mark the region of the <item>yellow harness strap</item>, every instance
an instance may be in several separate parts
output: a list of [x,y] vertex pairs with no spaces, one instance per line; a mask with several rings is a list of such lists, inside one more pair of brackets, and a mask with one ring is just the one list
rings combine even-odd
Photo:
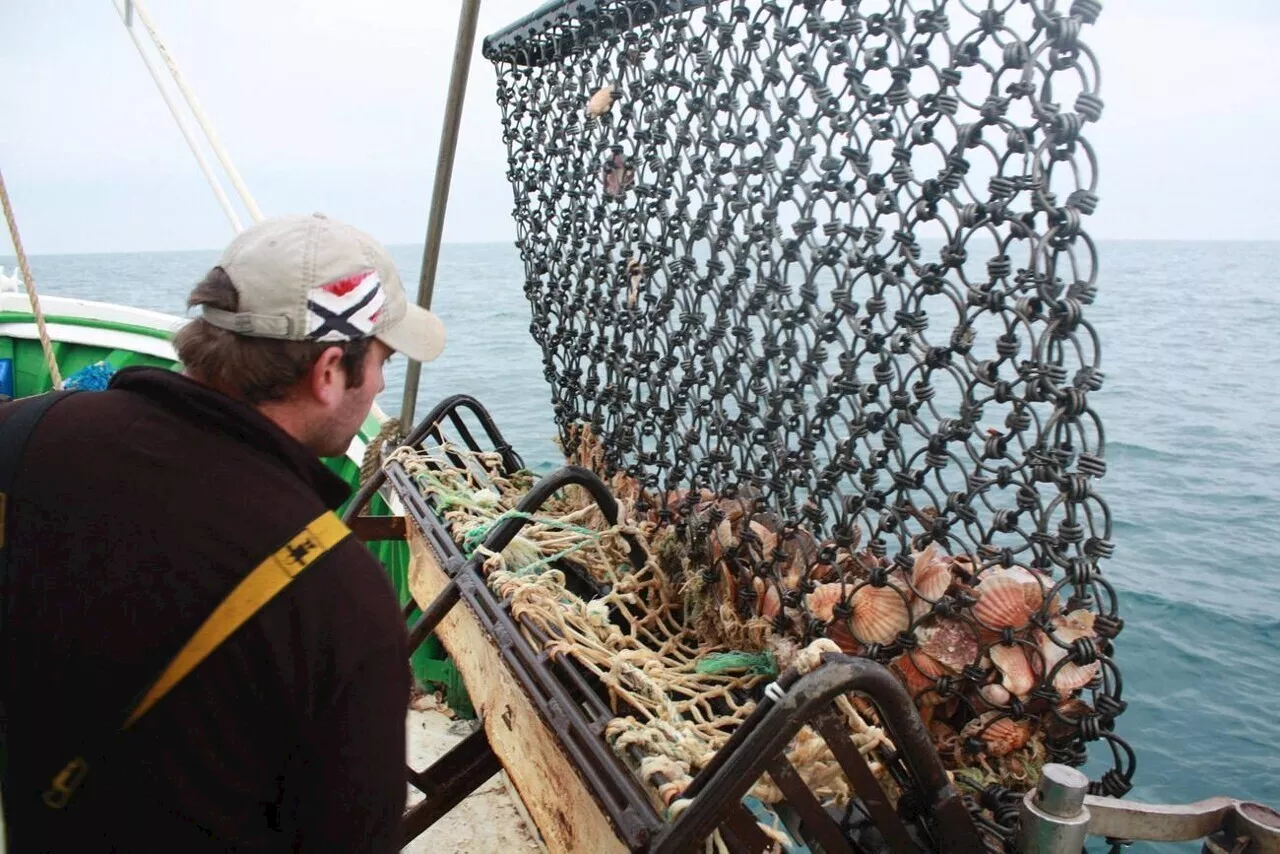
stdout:
[[[307,568],[347,537],[351,532],[333,512],[327,510],[311,522],[286,544],[255,567],[214,610],[137,702],[121,727],[121,731],[128,729],[239,628]],[[55,776],[43,799],[51,808],[62,809],[88,773],[88,762],[81,756],[76,756]]]
[[121,728],[126,730],[139,719],[227,638],[282,590],[300,573],[344,539],[351,532],[333,512],[326,511],[310,523],[284,546],[262,562],[219,604],[138,702]]

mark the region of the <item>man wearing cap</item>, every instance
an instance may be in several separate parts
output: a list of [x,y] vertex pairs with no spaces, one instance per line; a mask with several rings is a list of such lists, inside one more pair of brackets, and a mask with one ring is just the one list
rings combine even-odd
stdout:
[[[381,566],[331,515],[350,491],[319,459],[344,453],[383,387],[383,364],[395,351],[424,362],[438,356],[445,329],[435,316],[409,303],[387,250],[366,234],[320,215],[272,219],[238,234],[189,299],[201,312],[174,339],[184,373],[137,367],[118,371],[105,391],[68,395],[50,408],[26,441],[7,500],[0,692],[7,750],[3,792],[10,851],[392,851],[400,849],[399,820],[405,804],[405,718],[410,680],[406,632],[397,601]],[[160,675],[213,624],[235,625],[173,684]],[[273,588],[249,606],[232,601],[266,577]],[[18,402],[0,405],[0,426],[12,417]]]

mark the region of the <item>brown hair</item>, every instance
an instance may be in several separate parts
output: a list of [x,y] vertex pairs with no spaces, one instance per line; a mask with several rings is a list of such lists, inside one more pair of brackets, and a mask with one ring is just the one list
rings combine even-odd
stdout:
[[[196,376],[234,393],[247,402],[253,404],[283,399],[328,347],[337,346],[343,350],[342,365],[346,373],[348,388],[361,386],[364,377],[363,366],[369,343],[368,338],[349,342],[311,342],[249,337],[216,327],[201,318],[196,318],[179,330],[173,342],[180,361]],[[214,267],[189,295],[187,307],[208,306],[233,312],[239,310],[239,295],[229,277],[221,267]]]

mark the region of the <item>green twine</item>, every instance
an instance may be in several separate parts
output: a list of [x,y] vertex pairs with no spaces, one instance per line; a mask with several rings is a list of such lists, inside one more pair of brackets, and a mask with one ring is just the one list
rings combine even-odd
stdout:
[[735,651],[724,653],[712,653],[703,657],[695,667],[695,672],[702,674],[714,674],[735,670],[745,670],[754,675],[775,677],[779,672],[776,660],[770,651],[755,653]]
[[539,518],[518,510],[509,510],[489,521],[478,525],[464,534],[462,546],[464,554],[467,558],[472,557],[494,527],[509,518],[525,519],[535,524],[571,531],[588,538],[551,556],[544,556],[515,570],[520,575],[530,574],[575,552],[600,539],[602,534],[587,528],[570,524],[554,519]]

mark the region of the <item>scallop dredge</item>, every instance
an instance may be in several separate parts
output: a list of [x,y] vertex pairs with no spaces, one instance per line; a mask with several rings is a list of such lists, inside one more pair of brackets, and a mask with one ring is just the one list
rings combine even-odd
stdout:
[[[669,816],[681,809],[681,793],[748,714],[772,677],[789,665],[811,670],[822,652],[839,651],[884,662],[906,686],[953,780],[975,791],[1033,789],[1045,761],[1084,762],[1086,735],[1103,736],[1095,695],[1116,703],[1103,689],[1114,671],[1107,655],[1117,619],[1094,611],[1064,579],[987,554],[950,553],[926,532],[913,538],[909,558],[887,559],[882,542],[861,543],[857,529],[842,542],[817,539],[802,526],[782,524],[749,489],[649,494],[626,472],[607,472],[602,444],[585,424],[568,431],[566,459],[605,477],[620,505],[619,522],[611,527],[585,491],[573,485],[560,491],[499,555],[480,546],[491,528],[510,516],[536,479],[529,471],[503,476],[499,457],[447,442],[436,448],[401,447],[391,455],[433,501],[467,558],[481,552],[488,586],[538,629],[524,632],[535,649],[570,658],[592,679],[617,715],[605,735]],[[825,742],[806,726],[788,748],[788,757],[818,796],[841,806],[852,794]],[[871,706],[852,694],[840,703],[852,737],[890,797],[901,793],[882,756],[893,749]],[[783,798],[766,776],[751,792],[767,805]],[[643,567],[633,568],[626,534],[645,549]],[[927,531],[937,512],[927,506],[910,512]]]

